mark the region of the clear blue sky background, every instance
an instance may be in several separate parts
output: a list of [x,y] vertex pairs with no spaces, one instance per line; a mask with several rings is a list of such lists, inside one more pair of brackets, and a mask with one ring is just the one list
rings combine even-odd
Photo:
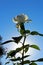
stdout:
[[[12,18],[19,14],[23,13],[28,15],[32,20],[32,23],[27,24],[25,25],[27,29],[30,29],[31,31],[34,30],[39,31],[37,32],[43,33],[43,0],[0,0],[0,34],[3,38],[3,41],[10,39],[11,39],[12,36],[16,36],[20,33],[17,32],[16,26],[15,28],[16,25],[12,22]],[[37,41],[37,43],[41,49],[41,51],[37,51],[35,57],[34,55],[35,59],[38,58],[43,57],[43,37],[37,36],[32,37],[34,36],[30,37],[32,39],[30,40],[36,43]],[[43,65],[43,63],[38,63],[38,65]],[[28,37],[28,39],[29,39],[29,38]],[[11,64],[10,63],[10,65],[11,65]]]

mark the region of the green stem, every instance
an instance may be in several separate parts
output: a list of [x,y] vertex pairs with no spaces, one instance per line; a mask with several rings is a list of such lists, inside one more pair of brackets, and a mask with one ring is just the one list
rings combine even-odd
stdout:
[[25,65],[23,64],[24,58],[23,59],[24,56],[24,45],[26,38],[26,36],[24,36],[23,44],[23,48],[22,59],[22,65]]

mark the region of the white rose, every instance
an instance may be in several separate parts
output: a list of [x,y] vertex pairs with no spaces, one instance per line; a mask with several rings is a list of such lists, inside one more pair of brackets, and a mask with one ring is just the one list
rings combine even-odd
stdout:
[[19,14],[21,15],[17,15],[17,16],[13,18],[13,22],[18,23],[22,23],[20,22],[24,23],[32,20],[29,20],[27,15],[23,14]]

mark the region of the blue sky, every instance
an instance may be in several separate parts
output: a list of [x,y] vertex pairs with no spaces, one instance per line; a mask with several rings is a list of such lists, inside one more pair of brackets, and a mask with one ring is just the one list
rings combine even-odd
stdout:
[[[11,39],[12,36],[16,36],[20,34],[17,32],[16,25],[12,22],[12,18],[19,14],[23,13],[28,15],[30,19],[31,18],[32,19],[32,23],[29,23],[25,25],[26,27],[26,29],[30,29],[31,31],[34,30],[39,31],[37,32],[43,33],[43,0],[0,0],[0,34],[3,38],[3,41],[10,39]],[[30,39],[32,42],[36,43],[40,46],[41,50],[40,53],[38,50],[35,56],[35,58],[43,57],[43,37],[37,36],[33,36],[35,37],[31,36],[30,38],[27,39],[29,40]],[[38,65],[42,65],[43,63],[39,63]],[[8,45],[7,44],[7,46],[8,46]]]

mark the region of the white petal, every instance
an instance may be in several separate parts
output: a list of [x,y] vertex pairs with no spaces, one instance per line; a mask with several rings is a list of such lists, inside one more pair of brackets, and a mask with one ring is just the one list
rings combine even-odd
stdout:
[[17,23],[17,20],[14,18],[12,18],[12,21],[15,23]]
[[26,14],[25,16],[25,20],[28,20],[28,16]]

